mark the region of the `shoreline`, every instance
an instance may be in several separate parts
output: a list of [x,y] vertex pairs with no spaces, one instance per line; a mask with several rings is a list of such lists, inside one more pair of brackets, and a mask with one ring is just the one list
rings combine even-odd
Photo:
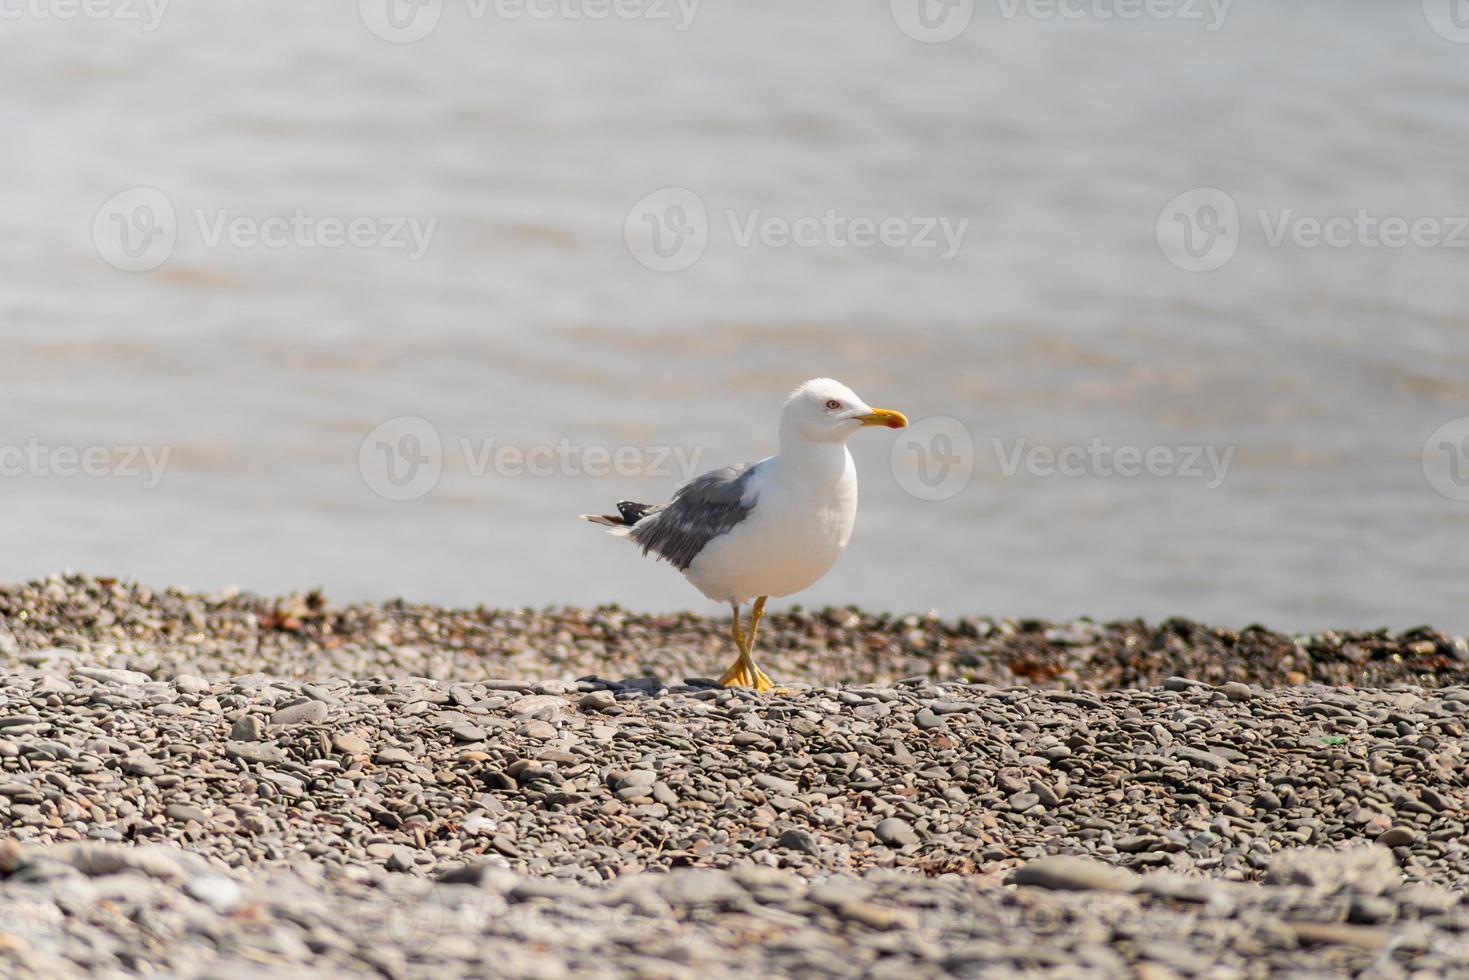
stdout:
[[[152,670],[224,677],[260,671],[291,677],[371,676],[374,670],[403,671],[446,680],[619,678],[653,676],[664,682],[716,677],[733,655],[726,616],[628,612],[619,608],[459,609],[402,602],[336,604],[318,592],[276,597],[234,592],[211,596],[76,575],[0,587],[0,664],[49,650],[57,664],[145,654]],[[1425,626],[1405,631],[1331,631],[1298,636],[1254,626],[1239,630],[1174,619],[1155,624],[1134,620],[1107,623],[877,614],[846,608],[772,613],[764,620],[757,646],[759,662],[781,684],[888,684],[909,677],[1052,689],[1111,690],[1157,686],[1173,675],[1217,684],[1234,681],[1271,687],[1318,683],[1334,686],[1377,687],[1403,684],[1432,687],[1469,683],[1469,641]]]

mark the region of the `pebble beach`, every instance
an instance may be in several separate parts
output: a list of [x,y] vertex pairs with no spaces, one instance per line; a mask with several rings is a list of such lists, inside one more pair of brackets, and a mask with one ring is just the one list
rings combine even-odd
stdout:
[[726,620],[603,609],[455,610],[406,603],[338,605],[325,596],[200,595],[78,575],[0,588],[0,939],[6,973],[21,976],[868,976],[1263,977],[1268,975],[1423,977],[1461,973],[1469,961],[1469,736],[1469,645],[1433,629],[1293,635],[1182,622],[1047,622],[796,609],[766,619],[759,661],[783,689],[765,696],[712,683],[732,655]]

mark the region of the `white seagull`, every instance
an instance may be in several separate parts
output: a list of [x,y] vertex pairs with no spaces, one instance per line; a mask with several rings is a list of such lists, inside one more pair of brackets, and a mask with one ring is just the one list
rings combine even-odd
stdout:
[[[905,428],[908,419],[900,412],[867,406],[849,387],[826,378],[804,382],[785,401],[780,420],[778,454],[756,462],[726,467],[699,475],[678,488],[671,501],[657,506],[621,500],[617,515],[581,515],[676,566],[707,598],[732,605],[732,634],[740,655],[720,679],[725,686],[750,686],[764,692],[775,686],[753,660],[754,639],[769,596],[784,597],[811,586],[831,569],[850,539],[857,510],[857,477],[847,441],[860,427]],[[741,605],[754,599],[748,631],[741,626]]]

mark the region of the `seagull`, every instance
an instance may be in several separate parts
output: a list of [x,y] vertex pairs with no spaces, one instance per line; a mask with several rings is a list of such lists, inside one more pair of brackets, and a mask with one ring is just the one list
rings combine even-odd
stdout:
[[[731,634],[740,655],[719,682],[769,692],[775,685],[753,660],[755,637],[769,596],[784,597],[810,587],[830,570],[850,540],[857,510],[857,476],[846,440],[860,428],[876,426],[901,429],[909,423],[900,411],[870,407],[847,386],[826,377],[801,383],[786,400],[779,421],[779,453],[756,462],[729,466],[698,475],[678,488],[669,502],[656,505],[621,500],[614,515],[580,515],[674,566],[709,599],[730,604],[733,614]],[[741,606],[753,599],[748,631],[741,624]]]

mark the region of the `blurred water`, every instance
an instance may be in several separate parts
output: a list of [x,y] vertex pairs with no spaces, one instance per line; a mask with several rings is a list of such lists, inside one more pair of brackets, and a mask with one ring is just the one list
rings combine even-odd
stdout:
[[[121,20],[10,19],[0,28],[0,110],[9,179],[0,184],[1,445],[172,447],[165,479],[5,477],[0,576],[9,581],[68,567],[204,588],[325,588],[335,596],[501,605],[617,602],[644,608],[708,607],[678,576],[574,519],[622,497],[661,499],[673,478],[477,475],[454,446],[677,446],[710,467],[770,453],[783,393],[806,376],[836,375],[876,404],[960,420],[976,444],[974,478],[947,501],[914,498],[889,462],[890,432],[863,432],[853,443],[864,495],[856,537],[839,567],[800,601],[954,613],[1192,617],[1295,628],[1433,624],[1469,631],[1469,505],[1435,493],[1419,459],[1433,429],[1469,411],[1469,248],[1269,247],[1255,214],[1465,216],[1469,47],[1436,35],[1417,2],[1237,3],[1215,31],[1194,20],[1039,19],[983,1],[958,39],[926,45],[903,34],[886,4],[700,4],[687,31],[658,20],[472,17],[473,5],[445,3],[439,27],[417,44],[385,43],[366,28],[354,3],[169,6],[155,32]],[[722,214],[820,215],[830,208],[848,216],[970,219],[957,256],[910,248],[740,247]],[[209,247],[194,217],[292,215],[408,217],[438,223],[422,260],[389,248]],[[1188,477],[1006,476],[994,447],[1037,446],[1235,447],[1227,478],[1214,490]],[[404,414],[431,420],[450,452],[434,491],[406,503],[381,499],[359,474],[358,449],[374,425]],[[1217,272],[1188,273],[1163,258],[1154,224],[1171,198],[1194,187],[1224,188],[1243,212],[1238,253]],[[660,274],[635,262],[622,234],[633,203],[665,186],[693,189],[712,215],[707,251],[690,269]],[[110,197],[139,185],[160,189],[179,214],[177,246],[159,269],[123,273],[103,261],[93,240],[93,217]]]

